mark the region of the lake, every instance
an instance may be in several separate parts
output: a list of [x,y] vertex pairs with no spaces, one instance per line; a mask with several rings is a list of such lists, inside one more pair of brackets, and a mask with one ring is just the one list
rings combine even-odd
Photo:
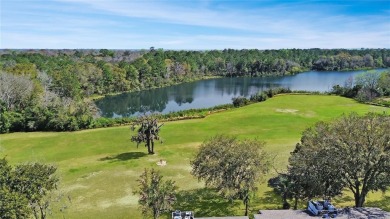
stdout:
[[[293,90],[320,91],[321,92],[328,91],[336,84],[343,85],[349,79],[353,78],[364,71],[358,71],[336,72],[338,71],[324,72],[310,71],[294,75],[274,77],[261,77],[253,78],[249,77],[208,79],[161,88],[136,92],[126,93],[107,97],[97,100],[96,104],[101,111],[103,117],[128,117],[136,115],[142,112],[157,112],[165,114],[171,112],[189,109],[207,108],[223,104],[232,103],[232,97],[244,96],[247,97],[258,92],[272,88],[284,87]],[[385,69],[377,69],[377,71],[382,71]]]

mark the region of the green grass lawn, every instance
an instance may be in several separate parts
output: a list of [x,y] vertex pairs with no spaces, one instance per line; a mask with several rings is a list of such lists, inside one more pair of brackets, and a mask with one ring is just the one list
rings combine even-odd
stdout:
[[[203,188],[203,184],[191,176],[189,163],[202,141],[216,134],[224,134],[235,135],[239,138],[256,138],[267,142],[265,150],[269,153],[277,170],[281,171],[285,169],[289,155],[300,138],[302,131],[320,120],[330,120],[343,114],[354,111],[362,114],[371,111],[381,112],[386,111],[390,114],[390,109],[375,106],[360,104],[350,99],[334,96],[302,95],[279,95],[267,101],[210,115],[206,118],[165,123],[161,133],[164,143],[155,145],[156,155],[146,155],[146,150],[142,145],[138,148],[130,140],[131,132],[129,127],[119,127],[89,130],[74,132],[16,133],[0,135],[0,157],[6,156],[9,161],[14,164],[32,161],[54,164],[58,167],[58,173],[61,183],[59,189],[65,194],[71,197],[69,208],[64,214],[65,218],[141,218],[137,203],[138,197],[133,193],[137,188],[136,180],[145,168],[154,168],[160,170],[166,179],[173,179],[177,184],[180,190],[178,195],[179,201],[176,207],[183,210],[194,210],[197,216],[243,215],[244,207],[239,201],[231,203],[217,197],[214,192]],[[250,205],[253,211],[260,209],[280,207],[280,199],[271,193],[271,189],[267,187],[267,180],[277,173],[272,169],[259,186],[259,192]],[[373,193],[368,196],[367,204],[378,206],[390,211],[390,194]],[[335,200],[337,205],[352,205],[351,197],[346,195]],[[162,167],[155,165],[160,159],[167,160],[167,165]],[[63,215],[54,209],[53,218],[62,218]]]

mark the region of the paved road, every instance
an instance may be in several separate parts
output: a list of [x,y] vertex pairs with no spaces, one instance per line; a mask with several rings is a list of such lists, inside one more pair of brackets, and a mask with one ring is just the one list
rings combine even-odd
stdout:
[[[304,211],[300,210],[261,210],[261,214],[255,214],[255,219],[313,219],[322,218],[319,216],[312,216]],[[390,219],[390,213],[383,211],[378,208],[359,208],[355,209],[351,209],[348,214],[341,214],[337,215],[336,219]]]
[[[311,216],[307,213],[305,211],[299,210],[262,210],[261,213],[263,214],[257,214],[255,215],[255,219],[309,219],[322,218],[319,216]],[[340,215],[336,218],[341,219],[348,219],[347,215]]]

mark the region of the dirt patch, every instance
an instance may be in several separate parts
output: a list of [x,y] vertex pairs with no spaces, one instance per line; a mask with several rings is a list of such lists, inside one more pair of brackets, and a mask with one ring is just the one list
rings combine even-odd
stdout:
[[100,209],[106,209],[115,206],[136,206],[138,203],[138,196],[129,194],[126,195],[126,196],[115,199],[107,199],[100,201],[97,202],[96,205],[85,204],[81,204],[81,202],[78,206],[79,209],[94,209],[97,207],[96,206]]
[[80,178],[77,179],[77,181],[89,179],[98,175],[102,173],[104,171],[96,171],[98,172],[94,172],[87,174],[89,175],[85,175]]
[[127,195],[123,197],[122,198],[116,199],[116,203],[119,205],[125,206],[132,205],[137,205],[138,203],[138,197],[134,195]]
[[102,201],[97,204],[99,208],[103,209],[111,207],[114,203],[110,201],[106,200],[105,200],[103,201]]
[[310,117],[311,118],[316,116],[317,114],[313,111],[309,111],[305,113],[304,112],[303,116]]
[[294,114],[300,110],[292,109],[276,109],[276,112],[287,113],[293,113]]
[[86,189],[90,187],[88,186],[87,186],[80,184],[73,184],[69,186],[68,186],[62,190],[66,191],[64,192],[69,192],[75,190],[82,189]]
[[161,160],[155,163],[159,166],[166,166],[167,165],[167,161],[161,159]]

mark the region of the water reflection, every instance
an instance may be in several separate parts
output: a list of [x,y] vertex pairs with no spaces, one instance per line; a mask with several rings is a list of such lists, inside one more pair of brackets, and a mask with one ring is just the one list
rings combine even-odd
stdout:
[[108,96],[100,100],[96,101],[97,106],[102,112],[102,117],[129,117],[137,113],[149,111],[155,111],[160,112],[164,110],[168,102],[168,92],[162,92],[156,89],[157,90],[151,90],[147,92],[142,92],[125,93],[118,95],[112,96]]
[[349,72],[307,72],[292,76],[259,78],[250,78],[246,77],[238,78],[225,78],[211,79],[177,85],[169,87],[137,92],[127,93],[114,96],[109,96],[95,102],[101,110],[104,117],[129,117],[147,111],[164,113],[195,108],[206,108],[222,104],[231,103],[232,97],[243,96],[248,97],[253,94],[271,88],[283,87],[295,90],[322,91],[329,91],[333,85],[340,84],[342,85],[348,78],[353,77],[362,72],[360,71],[353,71]]

